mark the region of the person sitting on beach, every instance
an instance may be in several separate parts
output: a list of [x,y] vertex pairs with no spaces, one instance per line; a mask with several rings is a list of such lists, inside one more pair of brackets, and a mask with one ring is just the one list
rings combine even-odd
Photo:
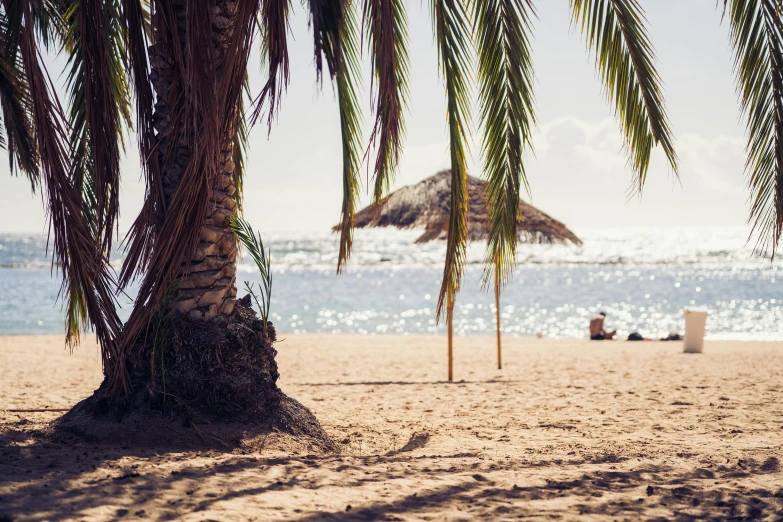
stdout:
[[589,327],[591,340],[609,340],[614,338],[617,332],[616,330],[609,332],[604,329],[604,321],[606,316],[606,312],[601,312],[591,319]]

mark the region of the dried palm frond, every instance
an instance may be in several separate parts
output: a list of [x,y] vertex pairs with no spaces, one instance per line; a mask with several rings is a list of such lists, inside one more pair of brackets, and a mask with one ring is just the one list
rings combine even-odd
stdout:
[[260,18],[259,23],[262,29],[262,60],[268,71],[266,83],[254,103],[255,107],[250,122],[254,125],[262,113],[265,102],[268,101],[269,107],[267,120],[269,128],[279,107],[283,89],[287,88],[290,78],[290,63],[288,49],[289,18],[291,10],[291,0],[260,0]]
[[5,143],[1,144],[8,151],[9,161],[9,167],[12,174],[20,170],[26,175],[30,182],[33,192],[39,187],[40,177],[34,132],[31,117],[31,94],[19,58],[11,53],[6,42],[7,29],[5,16],[0,16],[0,108],[2,112],[2,128],[5,132]]
[[374,168],[375,182],[373,192],[373,201],[377,204],[389,192],[399,160],[404,132],[404,113],[408,91],[409,58],[407,48],[407,19],[404,0],[365,0],[363,12],[365,31],[372,62],[375,108],[375,120],[369,143],[377,150]]
[[735,67],[742,110],[746,113],[747,155],[746,166],[751,203],[750,220],[752,224],[751,236],[757,234],[756,252],[776,254],[783,229],[783,21],[781,15],[783,4],[780,0],[724,0],[724,6],[731,25],[731,40],[736,53]]
[[120,277],[120,283],[124,288],[136,274],[145,269],[165,214],[165,201],[158,155],[155,149],[157,142],[153,125],[153,107],[154,99],[150,82],[148,56],[147,58],[148,37],[151,33],[149,5],[138,0],[123,0],[122,11],[122,25],[136,104],[136,123],[138,147],[145,179],[145,194],[143,207],[130,230],[126,239],[126,244],[130,245]]
[[53,258],[62,276],[61,294],[66,301],[67,341],[72,344],[77,341],[81,330],[92,324],[100,343],[104,370],[112,379],[111,384],[118,390],[127,389],[128,382],[124,359],[118,351],[117,340],[121,331],[121,323],[117,315],[114,293],[115,284],[108,265],[108,256],[102,251],[99,238],[95,237],[86,217],[81,191],[73,184],[69,174],[69,152],[66,144],[65,117],[53,92],[51,81],[41,63],[35,36],[35,9],[31,0],[20,2],[24,20],[19,29],[17,42],[8,42],[14,46],[18,46],[31,96],[31,117],[34,127],[42,177],[45,186],[50,228],[50,238],[53,242]]
[[87,203],[85,211],[104,252],[110,253],[119,209],[120,156],[123,150],[123,124],[132,126],[130,88],[125,73],[127,63],[124,33],[120,23],[122,10],[119,0],[71,0],[65,8],[64,18],[65,22],[64,46],[69,56],[67,86],[70,92],[70,125],[71,177],[76,187],[84,192]]
[[330,76],[333,77],[340,58],[341,46],[340,36],[341,32],[341,27],[344,22],[345,11],[352,2],[348,0],[307,0],[310,27],[313,33],[313,53],[317,79],[321,81],[323,74],[323,62],[326,61]]
[[0,9],[0,108],[2,112],[2,128],[5,132],[5,142],[1,144],[8,151],[10,172],[15,175],[20,169],[30,182],[34,193],[40,184],[39,166],[32,119],[32,98],[21,58],[18,51],[19,33],[22,23],[22,12],[18,3],[13,3]]

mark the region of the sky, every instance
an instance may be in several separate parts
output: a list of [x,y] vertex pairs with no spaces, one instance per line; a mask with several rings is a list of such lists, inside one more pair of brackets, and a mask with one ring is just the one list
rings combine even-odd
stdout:
[[[620,132],[578,28],[572,27],[567,0],[538,0],[533,35],[538,127],[534,139],[534,153],[525,158],[532,204],[576,230],[589,228],[745,225],[749,208],[744,169],[744,127],[737,100],[728,26],[714,0],[640,0],[648,20],[680,162],[679,181],[674,177],[661,150],[656,148],[642,197],[627,193],[634,175],[627,165]],[[339,220],[342,194],[339,122],[335,93],[327,80],[322,87],[316,82],[311,37],[301,2],[293,2],[295,14],[291,24],[291,83],[270,133],[264,123],[252,129],[245,187],[245,216],[251,224],[264,232],[326,231]],[[449,166],[445,96],[438,69],[428,3],[423,0],[408,1],[410,44],[410,96],[403,156],[393,188],[418,182]],[[41,194],[33,195],[26,180],[10,176],[5,159],[0,165],[0,232],[36,233],[47,230]],[[144,192],[135,143],[131,138],[122,165],[120,232],[127,230],[140,208]],[[472,129],[470,175],[481,176],[480,133],[476,124]],[[362,102],[368,139],[371,113],[369,76],[366,66]],[[257,55],[250,66],[252,86],[258,90],[263,83]],[[65,63],[59,57],[50,63],[50,71],[55,77]],[[369,203],[365,173],[362,204]]]

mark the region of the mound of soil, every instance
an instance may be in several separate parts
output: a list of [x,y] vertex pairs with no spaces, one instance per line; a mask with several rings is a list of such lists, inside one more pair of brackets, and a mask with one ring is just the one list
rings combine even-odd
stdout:
[[270,322],[265,329],[246,300],[238,300],[233,315],[208,322],[194,320],[175,314],[160,318],[137,343],[130,361],[131,390],[128,395],[118,398],[111,395],[105,380],[92,396],[80,402],[53,425],[52,436],[59,440],[76,438],[94,443],[124,444],[133,446],[236,448],[256,449],[272,439],[287,446],[286,435],[291,436],[308,451],[333,451],[335,446],[309,410],[280,391],[276,384],[279,375],[275,358],[276,331]]

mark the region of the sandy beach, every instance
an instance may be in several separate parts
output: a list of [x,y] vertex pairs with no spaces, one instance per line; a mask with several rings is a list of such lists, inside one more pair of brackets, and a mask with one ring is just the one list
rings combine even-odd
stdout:
[[505,339],[503,371],[495,369],[493,337],[460,337],[455,340],[455,383],[445,383],[445,340],[439,337],[316,335],[280,335],[286,340],[277,344],[281,389],[311,409],[342,450],[336,455],[311,454],[307,448],[254,452],[172,451],[43,442],[39,431],[95,388],[102,379],[97,347],[87,342],[73,355],[63,348],[61,336],[2,337],[0,344],[0,521],[11,520],[374,520],[561,519],[604,520],[781,519],[783,504],[783,343],[707,341],[704,355],[683,355],[681,342],[591,342],[579,340]]

